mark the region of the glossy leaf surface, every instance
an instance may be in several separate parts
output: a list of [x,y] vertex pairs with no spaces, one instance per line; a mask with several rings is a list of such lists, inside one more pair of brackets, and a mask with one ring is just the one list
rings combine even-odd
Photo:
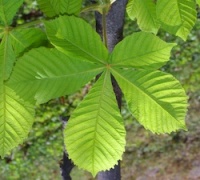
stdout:
[[61,51],[67,54],[70,54],[74,56],[78,56],[86,59],[87,60],[92,62],[103,63],[107,60],[108,55],[108,51],[102,42],[99,35],[93,30],[91,26],[82,19],[76,17],[70,16],[63,16],[51,21],[46,21],[45,24],[46,29],[49,39],[54,46]]
[[152,32],[155,34],[156,34],[159,28],[159,23],[157,19],[156,11],[156,7],[155,3],[151,0],[129,0],[127,7],[127,12],[130,18],[133,20],[136,18],[137,19],[137,23],[142,31],[151,32]]
[[157,69],[164,65],[169,59],[170,55],[170,52],[172,48],[175,44],[169,43],[167,43],[160,39],[156,36],[152,34],[143,32],[138,32],[140,33],[133,33],[132,35],[128,36],[115,46],[115,47],[112,54],[111,55],[111,63],[115,66],[123,67],[127,67],[130,68],[130,67],[147,69]]
[[78,14],[80,11],[82,4],[82,0],[37,0],[38,3],[40,8],[44,14],[48,17],[52,17],[63,14],[67,14],[69,15],[74,14]]
[[13,65],[15,61],[15,55],[12,45],[11,38],[9,33],[6,33],[3,37],[2,41],[0,45],[0,60],[2,64],[2,70],[3,76],[3,80],[7,80],[9,77],[12,71]]
[[103,68],[99,65],[94,64],[72,57],[66,55],[55,49],[41,48],[37,48],[39,49],[34,49],[27,53],[21,58],[18,61],[10,79],[8,83],[7,82],[8,86],[15,90],[24,100],[29,101],[33,103],[35,99],[39,104],[46,102],[51,99],[65,95],[70,94],[75,92],[88,82],[94,77],[101,72]]
[[187,130],[184,122],[186,113],[187,105],[187,98],[185,93],[179,82],[174,78],[170,75],[159,71],[131,70],[113,69],[112,72],[124,94],[126,100],[129,108],[132,113],[136,118],[145,128],[150,130],[155,133],[169,133],[176,130],[181,129]]
[[11,24],[14,17],[17,11],[22,4],[23,2],[23,0],[0,0],[0,24],[4,25],[5,26],[9,26]]
[[13,90],[5,86],[1,82],[0,87],[0,156],[3,157],[10,152],[11,148],[12,149],[21,143],[23,143],[23,140],[27,137],[30,130],[34,121],[34,106],[26,102],[25,102],[17,96]]
[[197,12],[196,11],[196,4],[194,0],[158,0],[157,5],[157,15],[162,25],[162,29],[163,28],[167,31],[182,38],[184,40],[186,40],[188,35],[193,27],[196,21]]
[[68,122],[65,131],[65,142],[66,146],[69,156],[78,167],[85,169],[91,172],[94,176],[100,171],[104,170],[108,170],[116,164],[118,160],[122,158],[122,154],[125,149],[125,131],[123,121],[118,108],[115,95],[112,88],[111,79],[108,71],[101,76],[92,88],[89,93],[84,99],[74,112]]
[[46,44],[47,38],[44,32],[41,30],[37,28],[30,28],[26,29],[20,29],[14,30],[10,32],[10,36],[12,41],[12,45],[16,55],[17,56],[21,55],[21,53],[30,49],[31,48],[38,47],[42,45]]

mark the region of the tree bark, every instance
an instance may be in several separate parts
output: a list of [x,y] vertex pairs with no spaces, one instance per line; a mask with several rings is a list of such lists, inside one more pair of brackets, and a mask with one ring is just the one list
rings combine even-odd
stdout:
[[[63,156],[63,157],[60,163],[60,167],[62,179],[65,180],[71,180],[70,173],[74,166],[73,161],[72,163],[71,159],[69,159],[67,152],[64,147]],[[70,117],[61,117],[61,119],[63,127],[62,129],[64,130],[64,126],[65,127],[67,122],[69,118]]]
[[[123,29],[125,16],[125,12],[127,1],[128,0],[116,0],[112,5],[107,15],[106,16],[106,28],[107,44],[107,48],[111,53],[117,43],[123,39]],[[120,166],[120,162],[119,160],[118,164],[108,171],[98,173],[98,180],[120,180],[121,178]],[[115,79],[112,76],[112,81],[113,89],[115,93],[119,109],[121,110],[121,106],[122,92]],[[102,16],[100,13],[96,12],[95,14],[96,18],[96,31],[99,33],[103,41],[103,31]]]
[[60,162],[61,175],[63,180],[71,180],[71,178],[70,173],[74,166],[73,162],[68,158],[68,155],[64,150],[63,154],[63,158],[61,164]]
[[[123,29],[125,14],[125,9],[127,2],[127,0],[116,0],[112,5],[107,15],[106,16],[106,26],[107,44],[107,48],[111,53],[117,43],[123,39]],[[66,151],[64,151],[63,154],[63,158],[61,163],[60,166],[62,178],[64,180],[71,180],[70,173],[74,165],[70,159],[69,160],[68,155]],[[98,180],[119,180],[121,179],[120,166],[120,160],[117,165],[113,166],[115,167],[109,170],[110,171],[100,172],[98,175]],[[121,106],[122,92],[115,79],[112,76],[112,81],[113,89],[115,93],[119,109],[121,110]],[[100,35],[103,40],[103,31],[102,18],[101,14],[97,13],[95,14],[96,18],[96,30]],[[62,118],[63,124],[64,126],[66,122],[67,123],[68,118],[64,119]]]

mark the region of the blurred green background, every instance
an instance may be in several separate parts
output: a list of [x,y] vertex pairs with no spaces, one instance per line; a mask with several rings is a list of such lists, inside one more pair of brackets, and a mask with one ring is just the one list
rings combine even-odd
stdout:
[[[169,180],[200,179],[200,88],[200,18],[185,43],[180,39],[161,31],[159,32],[159,36],[168,42],[177,42],[178,46],[173,49],[172,55],[170,61],[161,70],[172,73],[176,78],[180,80],[188,95],[189,106],[186,120],[188,131],[181,131],[167,135],[156,135],[144,129],[130,114],[125,103],[123,104],[122,113],[124,117],[127,131],[127,140],[126,151],[123,156],[123,160],[121,164],[122,168],[122,180]],[[91,84],[89,84],[74,95],[69,96],[53,100],[36,108],[36,119],[29,136],[23,144],[13,150],[10,155],[0,160],[0,180],[57,180],[61,179],[59,165],[60,161],[62,157],[63,147],[62,124],[60,118],[69,115],[87,92]],[[32,0],[25,0],[24,5],[19,11],[15,19],[14,25],[20,24],[40,18],[42,14],[39,10],[36,2]],[[71,174],[73,180],[93,180],[92,176],[87,172],[74,168]],[[133,32],[138,30],[136,23],[131,21],[126,17],[126,21],[124,31],[125,36]],[[85,13],[81,15],[94,26],[94,17],[93,13]]]

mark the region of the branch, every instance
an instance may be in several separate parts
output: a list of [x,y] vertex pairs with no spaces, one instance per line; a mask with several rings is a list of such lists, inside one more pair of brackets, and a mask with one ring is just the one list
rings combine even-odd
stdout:
[[[71,180],[70,173],[74,166],[73,162],[69,158],[67,153],[65,149],[63,153],[63,158],[60,163],[60,167],[62,179],[65,180]],[[65,126],[69,118],[70,117],[61,117],[62,122],[63,126],[63,130]]]

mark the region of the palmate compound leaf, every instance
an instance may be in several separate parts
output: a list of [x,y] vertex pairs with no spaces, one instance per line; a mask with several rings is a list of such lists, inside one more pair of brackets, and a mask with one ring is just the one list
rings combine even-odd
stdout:
[[156,7],[155,3],[151,0],[129,0],[128,4],[126,9],[129,16],[132,20],[137,19],[137,24],[138,24],[140,29],[143,31],[150,32],[154,32],[152,33],[156,34],[160,26],[158,21],[157,18],[156,11]]
[[37,1],[42,12],[48,17],[52,17],[63,14],[69,14],[67,15],[77,14],[79,13],[82,5],[82,0],[37,0]]
[[64,54],[56,49],[50,49],[42,47],[35,49],[31,50],[18,60],[15,67],[13,72],[7,84],[11,88],[22,98],[26,101],[33,103],[35,100],[39,104],[46,102],[51,99],[65,95],[70,94],[76,91],[91,80],[94,77],[101,72],[104,67],[101,65],[95,64],[70,56]]
[[116,68],[111,70],[124,94],[126,102],[128,103],[129,108],[132,113],[141,124],[147,129],[155,133],[169,133],[176,130],[181,129],[187,130],[184,121],[186,113],[187,105],[187,98],[183,89],[180,84],[172,75],[168,74],[158,71],[136,70],[131,70],[116,69]]
[[0,156],[3,157],[7,154],[8,154],[11,149],[15,147],[19,144],[23,142],[23,140],[27,137],[28,133],[30,130],[34,121],[34,106],[26,102],[25,102],[17,96],[13,90],[8,87],[4,86],[3,82],[1,82],[0,85]]
[[162,27],[162,28],[171,33],[180,37],[184,40],[186,40],[188,35],[195,24],[197,15],[196,9],[196,5],[195,0],[158,0],[156,10],[157,8],[157,15],[161,23]]
[[90,25],[83,20],[83,19],[72,16],[60,16],[60,17],[50,21],[46,21],[45,24],[47,35],[52,44],[59,50],[67,54],[71,54],[74,56],[78,56],[84,58],[89,61],[94,62],[100,63],[104,63],[104,65],[108,57],[108,51],[102,42],[99,35],[94,31]]
[[114,94],[111,82],[110,73],[108,72],[104,72],[92,88],[89,93],[73,113],[67,124],[64,132],[66,149],[69,154],[69,156],[78,167],[85,169],[91,172],[94,177],[98,171],[107,170],[113,167],[122,156],[125,149],[125,130],[123,122],[116,100],[115,94]]
[[0,0],[0,24],[4,25],[5,26],[9,26],[11,24],[14,17],[17,11],[22,4],[23,2],[23,0]]
[[111,55],[111,60],[110,58],[111,63],[115,66],[124,67],[130,67],[146,69],[157,69],[163,66],[169,59],[171,49],[177,44],[171,43],[167,43],[160,39],[156,36],[152,34],[144,32],[138,32],[126,37],[126,38],[116,45]]

